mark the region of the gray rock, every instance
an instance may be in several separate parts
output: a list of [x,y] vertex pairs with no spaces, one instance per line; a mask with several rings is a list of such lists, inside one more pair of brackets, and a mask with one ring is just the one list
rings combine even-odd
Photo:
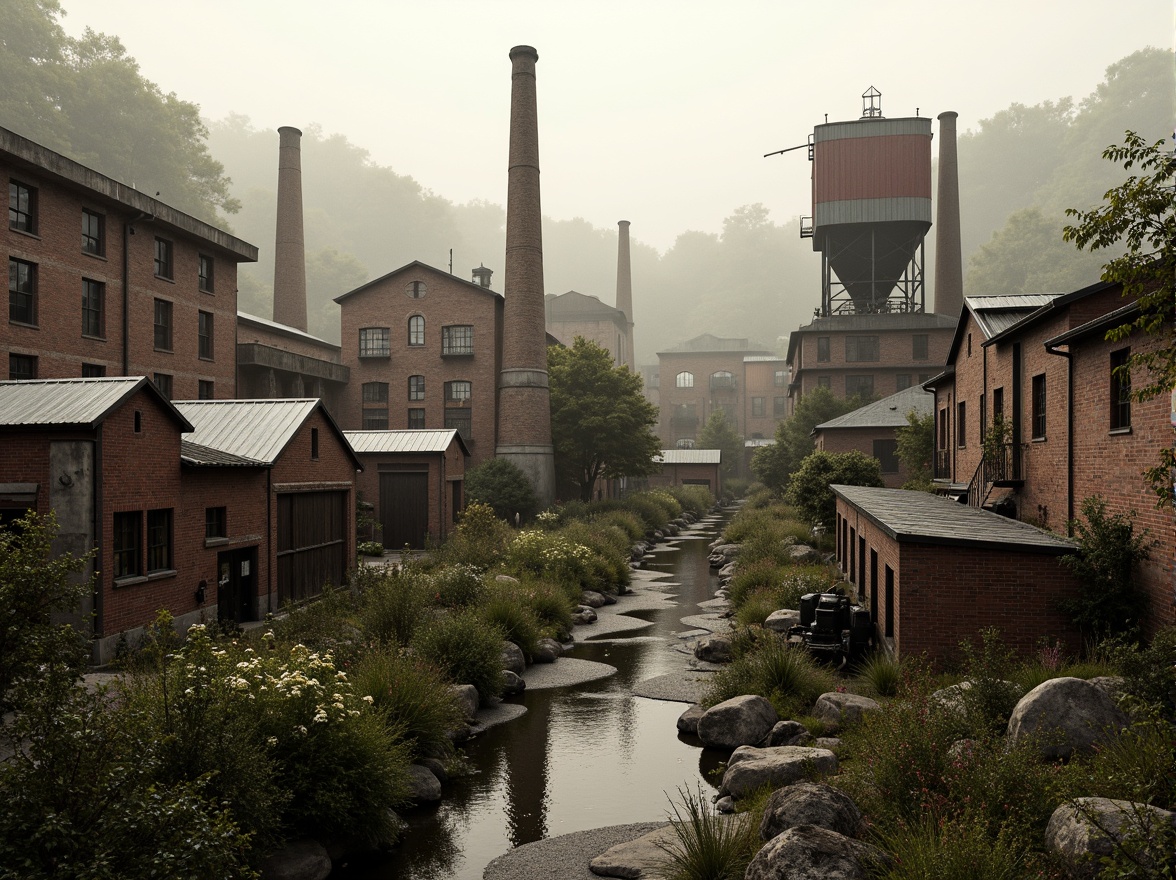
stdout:
[[804,825],[815,825],[851,837],[856,837],[862,821],[862,815],[852,799],[834,787],[823,783],[799,782],[773,791],[766,803],[760,827],[760,838],[767,841],[793,827]]
[[734,813],[736,809],[735,800],[729,796],[724,796],[716,800],[714,805],[716,810],[721,813],[726,814]]
[[510,670],[503,670],[503,682],[502,695],[507,696],[516,695],[524,692],[526,687],[526,682],[521,676]]
[[732,658],[732,642],[730,638],[725,636],[714,636],[699,640],[694,649],[694,656],[700,660],[713,663],[729,663]]
[[576,609],[572,617],[573,623],[578,625],[594,623],[598,618],[596,612],[588,606],[580,605]]
[[429,770],[435,776],[439,782],[443,784],[448,781],[448,773],[442,761],[435,758],[426,757],[418,758],[418,763]]
[[893,865],[893,858],[877,847],[816,826],[802,825],[788,830],[775,837],[761,848],[749,865],[744,880],[864,880],[875,875],[879,867]]
[[289,843],[262,861],[260,868],[262,880],[326,880],[331,871],[331,860],[325,846],[311,839]]
[[764,627],[778,633],[786,633],[791,627],[800,623],[800,616],[798,611],[787,609],[781,609],[771,613],[764,621]]
[[519,579],[509,575],[504,574],[500,574],[495,577],[495,582],[517,584],[519,583]]
[[1123,694],[1125,686],[1125,679],[1120,676],[1100,676],[1088,679],[1089,683],[1104,691],[1117,705],[1119,697]]
[[729,794],[738,799],[754,792],[765,785],[777,788],[797,782],[813,775],[830,775],[837,772],[838,762],[833,752],[825,749],[795,746],[782,746],[763,749],[746,746],[738,749],[731,756],[720,787],[720,795]]
[[823,558],[821,553],[811,546],[803,544],[796,544],[789,549],[789,555],[792,561],[799,564],[816,564],[821,562]]
[[769,701],[759,695],[743,695],[723,702],[707,710],[699,721],[697,733],[705,746],[717,748],[732,749],[761,742],[779,719],[775,710]]
[[544,638],[539,640],[533,659],[537,663],[553,663],[562,655],[563,651],[562,647],[558,641],[550,638]]
[[737,567],[735,562],[729,562],[720,569],[718,573],[720,577],[729,578],[733,576],[736,573]]
[[[837,754],[842,744],[842,740],[837,737],[817,737],[812,741],[811,746],[815,748],[826,749]],[[804,744],[802,743],[795,743],[798,745]]]
[[866,713],[875,711],[881,707],[877,702],[869,698],[857,694],[830,692],[821,695],[816,702],[813,713],[830,731],[838,731],[844,726],[859,723]]
[[1081,679],[1065,677],[1043,682],[1023,697],[1014,708],[1008,724],[1008,736],[1014,744],[1035,736],[1042,754],[1046,758],[1067,758],[1075,752],[1091,752],[1096,744],[1111,739],[1128,725],[1128,718],[1102,689]]
[[437,778],[428,768],[418,764],[413,764],[408,769],[410,797],[415,802],[434,802],[441,799],[441,783]]
[[582,592],[581,600],[581,604],[595,609],[603,607],[608,604],[604,595],[598,592],[586,590]]
[[776,723],[761,743],[761,747],[771,747],[797,744],[789,741],[801,734],[807,734],[807,729],[799,722],[792,720],[784,720]]
[[463,685],[455,685],[451,687],[451,691],[467,719],[471,719],[476,716],[479,706],[479,698],[476,686],[465,684]]
[[512,642],[503,640],[501,650],[501,658],[502,668],[521,676],[526,671],[526,663],[525,656],[521,648]]
[[666,825],[631,841],[615,845],[589,862],[589,871],[599,876],[631,879],[661,877],[661,870],[667,859],[665,848],[678,842],[678,837],[672,826]]
[[698,722],[706,711],[700,704],[693,704],[679,716],[677,723],[677,728],[680,732],[693,734],[697,733]]
[[1091,797],[1076,799],[1057,808],[1052,815],[1044,835],[1047,851],[1060,855],[1070,868],[1071,876],[1080,880],[1092,880],[1101,870],[1100,859],[1126,847],[1132,858],[1147,866],[1154,866],[1173,854],[1159,851],[1157,842],[1165,839],[1157,831],[1164,823],[1176,830],[1176,814],[1156,807],[1125,801]]

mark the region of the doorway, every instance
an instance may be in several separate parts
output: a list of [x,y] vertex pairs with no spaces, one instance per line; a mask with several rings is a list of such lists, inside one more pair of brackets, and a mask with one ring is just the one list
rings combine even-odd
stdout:
[[239,623],[254,619],[254,599],[255,595],[257,547],[250,547],[239,549],[219,552],[217,557],[218,605],[218,621]]

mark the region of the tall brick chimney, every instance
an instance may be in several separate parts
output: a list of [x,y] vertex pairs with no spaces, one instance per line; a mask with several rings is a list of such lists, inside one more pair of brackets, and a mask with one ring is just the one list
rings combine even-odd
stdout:
[[626,220],[618,221],[619,242],[618,250],[616,308],[625,314],[627,322],[625,348],[621,362],[627,365],[632,373],[636,373],[634,345],[631,266],[629,230],[630,222]]
[[307,330],[307,305],[300,148],[301,130],[285,126],[278,129],[280,135],[273,301],[273,321],[305,331]]
[[539,55],[531,46],[516,46],[508,53],[513,65],[508,175],[502,366],[499,382],[498,434],[496,456],[514,462],[530,479],[541,508],[549,506],[555,498],[554,455],[551,436],[550,399],[547,368],[535,66]]
[[940,123],[940,134],[936,219],[936,240],[934,313],[958,317],[962,309],[963,285],[956,129],[957,112],[946,111],[938,115]]

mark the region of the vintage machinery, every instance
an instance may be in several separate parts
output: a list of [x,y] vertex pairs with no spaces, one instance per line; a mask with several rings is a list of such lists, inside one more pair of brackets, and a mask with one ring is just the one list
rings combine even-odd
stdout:
[[840,592],[806,593],[800,600],[800,623],[789,630],[789,637],[798,637],[809,651],[816,655],[844,663],[863,654],[869,646],[873,627],[868,609],[851,603],[849,598]]

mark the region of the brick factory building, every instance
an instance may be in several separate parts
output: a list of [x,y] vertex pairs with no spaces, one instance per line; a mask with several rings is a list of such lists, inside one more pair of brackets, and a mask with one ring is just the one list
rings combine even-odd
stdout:
[[910,474],[898,457],[898,444],[896,431],[909,425],[908,414],[912,412],[921,417],[931,416],[935,399],[920,386],[914,386],[816,426],[813,432],[815,449],[833,453],[858,451],[879,461],[885,487],[898,489],[910,478]]

